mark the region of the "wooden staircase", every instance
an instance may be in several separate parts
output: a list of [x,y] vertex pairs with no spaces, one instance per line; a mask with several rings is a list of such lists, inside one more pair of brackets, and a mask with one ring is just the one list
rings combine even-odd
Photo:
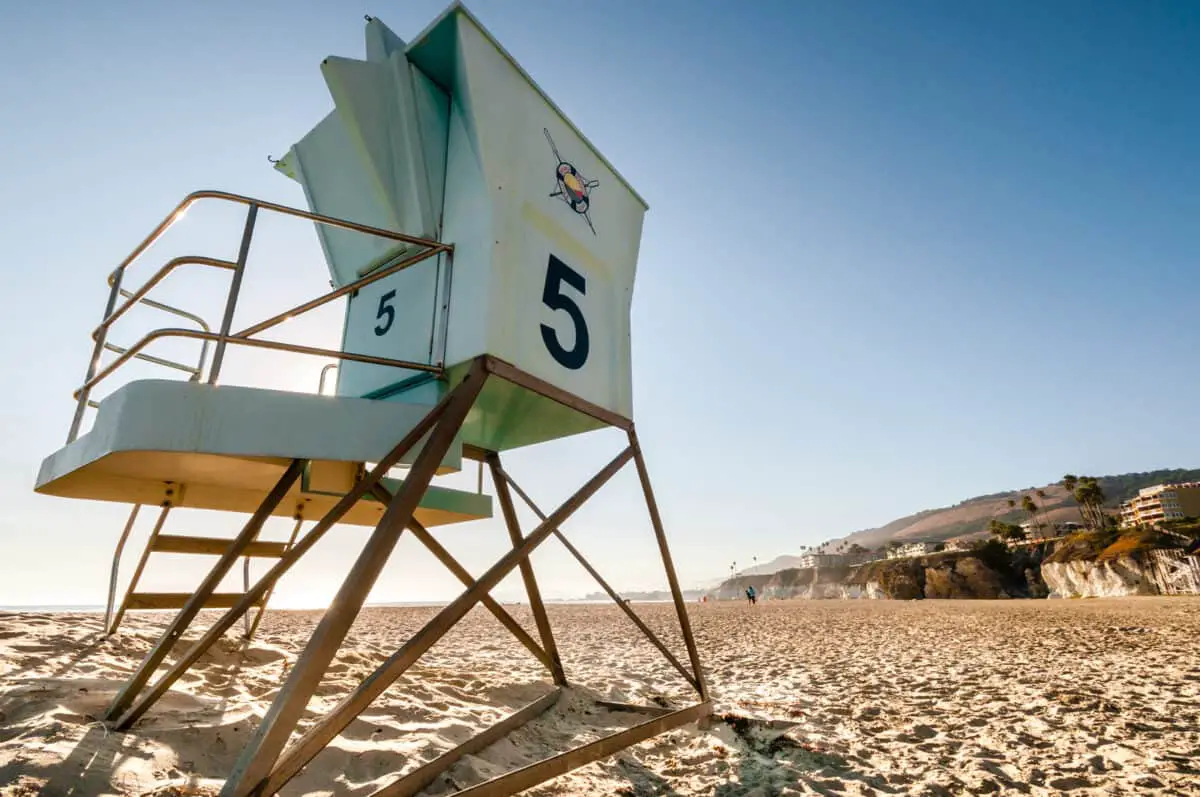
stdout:
[[[132,610],[181,610],[193,596],[192,592],[137,592],[137,588],[152,553],[161,553],[208,556],[220,556],[228,550],[233,539],[166,534],[161,532],[171,508],[168,504],[163,506],[120,604],[114,607],[120,561],[124,546],[133,528],[141,506],[133,507],[114,554],[105,619],[106,634],[111,635],[117,631],[126,612]],[[285,555],[295,542],[302,524],[301,516],[297,516],[291,534],[287,542],[252,541],[243,552],[243,590],[250,589],[250,561],[254,558],[277,560]],[[267,591],[261,600],[253,604],[258,610],[252,616],[248,612],[244,617],[244,639],[251,639],[261,621],[273,590]],[[244,592],[211,593],[204,601],[203,608],[230,609],[244,597]]]

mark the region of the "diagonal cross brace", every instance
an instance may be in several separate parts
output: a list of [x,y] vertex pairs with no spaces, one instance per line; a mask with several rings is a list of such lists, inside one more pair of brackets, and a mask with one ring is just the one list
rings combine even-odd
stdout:
[[[139,718],[221,637],[272,588],[274,584],[344,516],[404,455],[423,438],[441,417],[454,393],[452,392],[440,401],[377,465],[328,511],[324,517],[292,548],[271,567],[241,599],[238,603],[218,619],[149,690],[138,699],[116,722],[116,729],[126,730]],[[135,691],[128,699],[133,701]]]
[[[470,574],[433,536],[422,524],[414,519],[409,524],[408,528],[419,541],[466,587],[470,587],[475,580]],[[547,654],[513,617],[496,601],[486,594],[480,601],[541,663],[549,669],[551,665]],[[391,493],[381,485],[376,485],[372,491],[377,498],[386,504],[393,500]]]
[[711,701],[705,700],[692,706],[662,714],[626,729],[472,786],[453,793],[455,797],[507,797],[580,767],[611,755],[652,737],[694,721],[700,720],[712,713]]
[[461,744],[383,787],[371,793],[368,797],[412,797],[433,783],[439,775],[449,769],[465,756],[476,754],[554,706],[562,694],[562,688],[558,687],[554,691],[531,703],[497,723],[485,729]]
[[[550,669],[555,684],[560,687],[568,685],[565,672],[556,647],[548,617],[530,560],[525,558],[518,565],[543,647],[550,660]],[[487,461],[490,468],[497,497],[500,503],[512,544],[515,548],[523,539],[516,513],[507,484],[499,476],[501,465],[499,455],[493,451],[487,455]]]
[[432,619],[360,684],[358,688],[327,713],[289,749],[280,758],[274,769],[263,780],[241,783],[231,790],[229,780],[221,797],[239,797],[274,794],[323,749],[368,706],[478,603],[480,599],[551,535],[553,529],[560,525],[633,458],[632,448],[626,448],[555,511],[517,546],[503,556],[469,589]]
[[393,500],[389,504],[299,658],[291,669],[279,693],[239,757],[221,793],[222,797],[246,794],[270,773],[355,619],[405,527],[409,525],[414,513],[488,376],[478,359],[462,382],[449,394],[450,399]]
[[[699,683],[693,674],[688,670],[597,571],[591,565],[582,554],[556,527],[553,532],[557,538],[647,638],[676,669],[691,686],[699,691]],[[498,468],[498,478],[512,488],[541,521],[545,521],[547,517],[525,492],[502,468]]]

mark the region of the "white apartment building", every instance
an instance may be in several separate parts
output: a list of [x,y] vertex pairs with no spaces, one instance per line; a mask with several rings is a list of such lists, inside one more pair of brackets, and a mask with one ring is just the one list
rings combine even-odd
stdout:
[[905,558],[926,555],[935,551],[936,547],[936,543],[930,542],[910,542],[889,550],[888,554],[888,558],[892,559]]
[[847,564],[847,557],[835,554],[807,554],[799,558],[799,568],[838,567],[843,566]]
[[1161,484],[1142,488],[1137,496],[1121,505],[1121,526],[1153,525],[1166,520],[1176,520],[1188,517],[1200,517],[1200,481],[1176,484]]

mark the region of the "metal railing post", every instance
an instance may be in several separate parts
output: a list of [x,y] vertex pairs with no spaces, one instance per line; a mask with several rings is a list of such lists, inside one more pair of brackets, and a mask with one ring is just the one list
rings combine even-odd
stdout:
[[[203,318],[197,315],[169,305],[149,299],[143,295],[137,302],[152,308],[158,309],[195,322],[204,332],[211,332],[211,328]],[[202,377],[210,343],[209,339],[205,338],[202,342],[198,364],[189,381],[198,382]],[[134,294],[122,289],[121,295],[127,298],[132,298]],[[199,263],[203,265],[213,265],[213,263]],[[231,263],[229,268],[235,267]]]
[[111,571],[109,589],[104,622],[106,634],[111,626],[111,622],[115,605],[115,596],[121,558],[125,544],[132,530],[140,509],[141,504],[135,504],[132,509],[122,533],[118,541],[114,555]]
[[337,363],[330,363],[325,365],[324,365],[320,373],[318,391],[318,395],[325,395],[324,391],[325,387],[326,379],[328,372],[335,369],[339,369]]
[[[228,342],[245,345],[423,371],[442,376],[446,340],[445,315],[449,288],[441,292],[442,320],[440,335],[441,356],[437,365],[420,363],[248,339],[297,315],[315,309],[431,257],[446,253],[448,267],[442,281],[447,282],[454,245],[227,192],[203,190],[189,193],[121,263],[107,278],[111,291],[102,322],[93,334],[95,346],[83,385],[73,393],[78,402],[67,440],[68,445],[78,438],[86,410],[99,405],[89,397],[96,385],[122,364],[133,358],[186,371],[194,382],[201,381],[210,344],[215,344],[207,383],[217,384]],[[378,270],[235,334],[231,330],[258,210],[262,209],[344,230],[425,248]],[[237,262],[199,256],[174,257],[137,290],[130,293],[121,287],[126,270],[183,217],[189,207],[202,199],[247,205],[248,210]],[[148,298],[147,294],[170,272],[181,265],[202,265],[234,271],[220,332],[212,334],[207,324],[198,316]],[[108,328],[136,304],[143,304],[195,321],[203,331],[194,335],[179,329],[166,329],[150,333],[128,350],[107,343]],[[197,368],[139,353],[141,348],[157,338],[174,336],[194,337],[202,342]],[[115,361],[102,369],[100,364],[106,349],[119,352]],[[130,301],[119,304],[121,295]]]
[[215,385],[219,375],[236,307],[258,210],[258,204],[250,203],[248,210],[242,238],[219,335],[214,353],[208,381],[209,385]]
[[[93,354],[88,367],[84,382],[85,386],[90,382],[95,375],[103,352],[108,330],[107,325],[102,325],[95,339]],[[67,443],[71,443],[77,438],[84,414],[88,405],[90,387],[85,387],[79,395],[76,411],[68,434]],[[115,270],[111,278],[111,289],[102,321],[106,321],[115,308],[125,268],[122,264]]]

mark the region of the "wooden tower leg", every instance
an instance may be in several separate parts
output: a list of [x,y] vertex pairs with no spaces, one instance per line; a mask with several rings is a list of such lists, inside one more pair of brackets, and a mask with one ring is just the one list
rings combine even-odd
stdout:
[[[534,574],[532,564],[528,558],[520,562],[519,567],[531,608],[543,647],[551,661],[550,671],[555,684],[559,686],[567,686],[567,679],[554,640],[550,624]],[[516,548],[524,540],[507,483],[502,476],[499,454],[491,451],[486,457],[492,476],[494,487],[498,498],[513,547]]]
[[[113,634],[119,626],[128,607],[130,599],[143,573],[150,555],[171,508],[170,504],[164,503],[149,537],[145,548],[132,575],[131,579],[121,603],[115,613],[107,631],[108,636]],[[127,531],[131,528],[136,512],[136,507],[127,523]],[[117,564],[114,561],[114,577]],[[118,547],[118,556],[121,551]]]
[[655,533],[678,617],[679,624],[696,680],[696,686],[702,700],[708,701],[709,697],[706,679],[702,669],[698,652],[672,559],[655,498],[652,490],[647,467],[634,428],[630,427],[628,431],[629,444],[634,453],[634,458],[650,517]]
[[450,400],[396,495],[379,522],[273,703],[236,763],[220,795],[246,795],[269,774],[346,635],[402,532],[412,519],[414,512],[486,380],[482,364],[477,364],[453,391]]
[[[278,763],[257,779],[245,778],[249,748],[235,769],[238,778],[227,781],[221,797],[243,797],[274,794],[293,777],[375,699],[381,694],[476,605],[494,587],[552,533],[553,529],[564,522],[632,458],[632,450],[628,447],[557,509],[516,547],[503,556],[466,591],[435,616],[331,711],[327,713],[278,759]],[[287,694],[284,690],[272,706],[273,713]],[[303,703],[296,711],[297,715],[304,707]],[[315,634],[309,649],[317,639]]]
[[[582,554],[559,529],[555,528],[554,535],[634,624],[691,686],[699,691],[699,684],[694,676],[677,658],[600,574],[595,569]],[[512,478],[509,474],[501,469],[500,474],[507,484],[525,503],[541,521],[547,521],[547,516]]]

